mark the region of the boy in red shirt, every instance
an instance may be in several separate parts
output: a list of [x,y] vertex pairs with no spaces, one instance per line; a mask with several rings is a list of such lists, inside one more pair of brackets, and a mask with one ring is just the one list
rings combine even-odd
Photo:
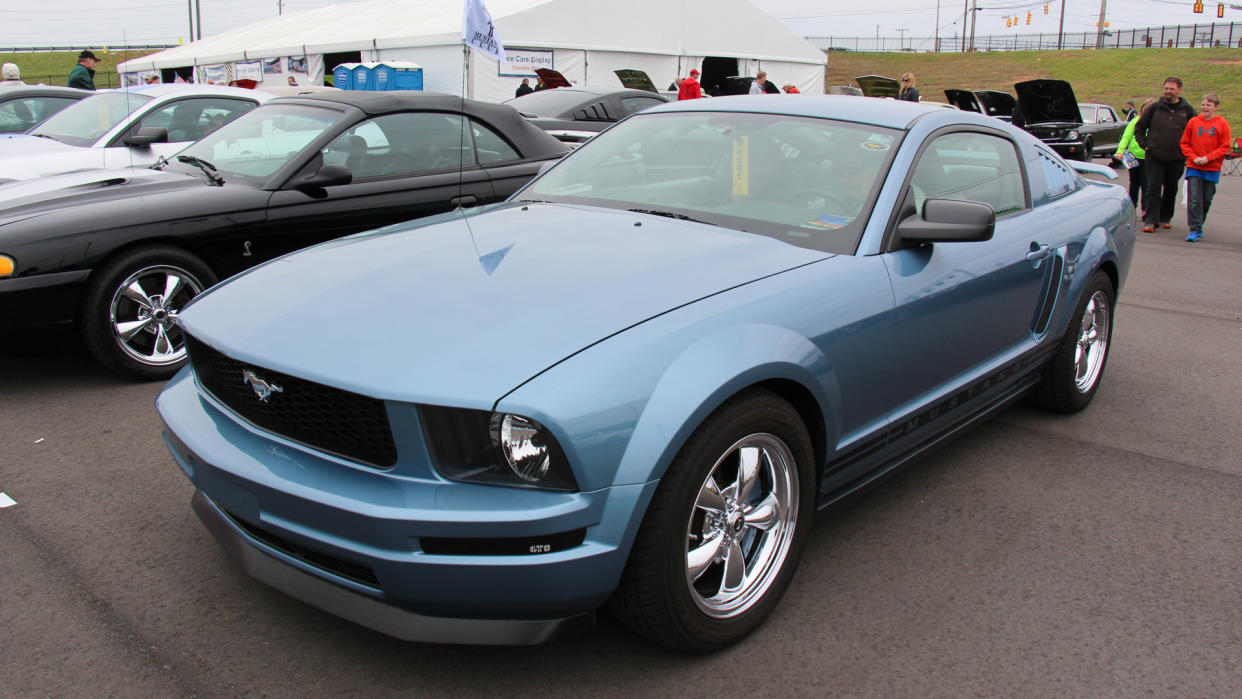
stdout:
[[1202,100],[1200,114],[1189,120],[1180,142],[1181,149],[1186,158],[1187,210],[1189,233],[1185,240],[1189,242],[1198,242],[1203,236],[1203,226],[1219,179],[1224,156],[1229,152],[1231,137],[1229,124],[1217,113],[1221,98],[1215,93],[1208,93]]

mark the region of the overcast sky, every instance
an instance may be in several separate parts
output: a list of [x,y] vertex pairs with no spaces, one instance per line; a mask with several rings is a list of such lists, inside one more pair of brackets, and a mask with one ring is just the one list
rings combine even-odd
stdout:
[[[62,46],[173,43],[188,36],[188,0],[53,0],[45,6],[29,1],[4,0],[0,9],[0,47],[44,45]],[[876,36],[896,37],[903,28],[906,37],[931,36],[937,15],[937,0],[873,0],[861,3],[844,0],[750,0],[802,36]],[[1206,13],[1192,14],[1192,0],[1108,0],[1108,20],[1113,28],[1237,21],[1242,24],[1242,10],[1228,9],[1224,20],[1215,20],[1216,0],[1205,0]],[[1056,33],[1062,0],[1050,0],[1050,14],[1044,16],[1042,0],[977,0],[980,9],[975,32],[980,35],[1033,32]],[[200,0],[204,37],[277,14],[278,0]],[[1101,0],[1066,0],[1065,31],[1094,31]],[[963,23],[964,0],[940,1],[940,35],[952,37]],[[283,0],[285,13],[338,4],[342,0]],[[1018,29],[1005,29],[1005,17],[1018,15],[1022,21]],[[1024,24],[1028,9],[1033,20],[1030,26]],[[463,0],[443,0],[460,5]]]

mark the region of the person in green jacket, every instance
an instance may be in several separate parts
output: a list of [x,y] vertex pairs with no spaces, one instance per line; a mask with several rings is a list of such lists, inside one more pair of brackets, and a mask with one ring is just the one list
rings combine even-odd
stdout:
[[68,79],[68,87],[94,91],[96,89],[93,80],[98,60],[93,52],[89,50],[84,50],[79,53],[78,64],[72,69]]
[[1129,194],[1133,204],[1138,207],[1141,202],[1145,202],[1146,182],[1144,169],[1145,151],[1138,143],[1134,136],[1135,129],[1139,115],[1150,105],[1155,102],[1155,98],[1148,98],[1130,120],[1119,143],[1112,160],[1114,164],[1120,164],[1123,154],[1128,150],[1130,154],[1134,156],[1138,163],[1135,167],[1128,169],[1129,183]]

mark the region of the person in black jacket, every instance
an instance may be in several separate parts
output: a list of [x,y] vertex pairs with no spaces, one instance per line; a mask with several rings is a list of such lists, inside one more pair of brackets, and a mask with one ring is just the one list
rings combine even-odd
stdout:
[[1144,232],[1151,232],[1159,228],[1170,229],[1175,207],[1179,183],[1185,167],[1185,157],[1179,144],[1187,122],[1198,113],[1181,95],[1183,84],[1180,78],[1172,76],[1163,81],[1163,98],[1143,111],[1135,127],[1134,138],[1146,152],[1144,163],[1146,186]]
[[515,93],[515,97],[520,97],[526,94],[529,94],[535,90],[530,86],[528,78],[523,78]]
[[916,82],[914,74],[910,72],[905,72],[900,79],[900,90],[897,99],[905,101],[920,102],[920,95],[916,86]]

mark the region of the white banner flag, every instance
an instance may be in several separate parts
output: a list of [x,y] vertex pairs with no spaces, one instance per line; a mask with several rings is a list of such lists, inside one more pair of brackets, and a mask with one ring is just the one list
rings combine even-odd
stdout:
[[492,19],[482,0],[466,0],[464,10],[462,39],[465,44],[500,61],[505,61],[504,48],[499,37],[496,33]]

